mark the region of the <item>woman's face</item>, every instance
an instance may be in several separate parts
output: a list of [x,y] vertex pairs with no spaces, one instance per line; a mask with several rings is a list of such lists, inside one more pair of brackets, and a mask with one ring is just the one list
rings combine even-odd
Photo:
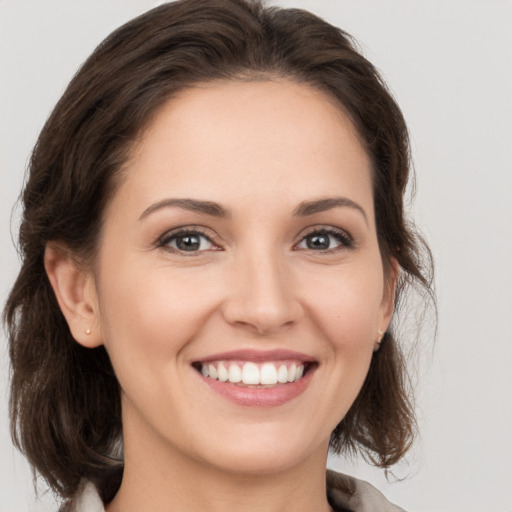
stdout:
[[387,293],[376,233],[369,162],[351,122],[324,94],[315,89],[282,80],[258,82],[233,82],[198,86],[184,91],[160,109],[126,166],[124,177],[106,213],[94,279],[100,334],[121,385],[126,448],[141,456],[170,453],[229,471],[265,472],[290,468],[318,453],[325,458],[330,434],[355,400],[367,373],[380,328],[386,330],[391,312],[392,294]]

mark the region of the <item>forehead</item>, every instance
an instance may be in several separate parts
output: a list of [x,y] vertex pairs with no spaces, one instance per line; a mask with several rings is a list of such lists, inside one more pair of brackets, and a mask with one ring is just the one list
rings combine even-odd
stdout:
[[155,200],[155,195],[205,196],[206,199],[222,201],[231,197],[251,199],[260,194],[270,201],[277,192],[294,195],[301,201],[311,194],[330,195],[352,189],[352,194],[371,193],[370,164],[355,128],[348,117],[333,99],[316,88],[281,79],[275,80],[245,82],[241,81],[200,84],[182,91],[160,108],[145,131],[125,168],[126,178],[121,188],[129,188],[139,196],[147,195],[146,201]]

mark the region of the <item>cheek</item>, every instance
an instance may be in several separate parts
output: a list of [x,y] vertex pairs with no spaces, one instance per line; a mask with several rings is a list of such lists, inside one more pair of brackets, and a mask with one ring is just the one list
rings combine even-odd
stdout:
[[[180,387],[184,365],[179,364],[184,358],[188,344],[194,339],[204,321],[209,298],[197,293],[198,284],[186,278],[179,278],[162,268],[148,268],[133,271],[133,267],[119,265],[102,283],[101,304],[105,347],[109,355],[117,378],[123,391],[123,400],[127,400],[124,410],[137,410],[140,417],[151,416],[152,411],[162,411],[163,404],[176,403],[184,398],[177,391],[187,392]],[[166,399],[162,402],[163,395]]]
[[371,361],[377,336],[380,314],[383,284],[382,277],[377,273],[373,273],[368,270],[360,274],[353,273],[335,280],[326,280],[315,289],[315,295],[311,294],[311,316],[315,322],[316,332],[321,332],[324,340],[324,360],[327,378],[323,388],[325,397],[331,397],[324,405],[328,410],[324,413],[330,417],[328,424],[331,431],[347,413],[358,395],[366,377]]
[[340,272],[336,275],[327,276],[310,287],[309,300],[312,316],[330,343],[332,350],[353,351],[372,349],[377,336],[381,314],[381,307],[383,291],[383,279],[381,273],[372,271],[372,267],[367,266],[359,271],[354,268],[348,273]]
[[176,325],[176,318],[183,312],[184,306],[183,302],[169,301],[169,289],[163,281],[153,279],[149,276],[142,280],[133,277],[125,278],[122,273],[110,275],[103,283],[101,298],[101,308],[106,344],[115,348],[116,344],[121,343],[125,346],[133,346],[137,345],[157,347],[162,341],[161,337],[167,339],[167,345]]
[[204,273],[188,269],[182,269],[178,272],[160,265],[140,268],[132,261],[121,262],[105,276],[101,284],[101,305],[105,345],[112,357],[122,349],[123,357],[128,350],[137,353],[137,357],[149,360],[161,361],[163,357],[179,356],[181,350],[198,332],[203,324],[214,309],[217,298],[218,283],[212,282],[212,276],[205,281]]

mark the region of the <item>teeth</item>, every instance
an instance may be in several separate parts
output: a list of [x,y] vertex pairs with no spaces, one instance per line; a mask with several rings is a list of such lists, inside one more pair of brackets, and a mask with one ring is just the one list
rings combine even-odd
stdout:
[[244,365],[242,371],[242,381],[244,384],[255,385],[260,384],[260,373],[258,368],[256,364],[249,362]]
[[271,362],[266,362],[259,365],[253,362],[239,363],[241,362],[235,362],[220,361],[201,365],[201,372],[203,376],[223,382],[227,382],[248,385],[268,385],[270,386],[294,382],[298,380],[303,376],[304,370],[304,365],[293,363],[282,363],[278,364]]
[[238,365],[230,365],[228,373],[229,375],[229,382],[233,383],[237,383],[242,381],[242,371]]
[[277,373],[277,381],[280,383],[286,383],[288,380],[288,371],[285,365],[281,365],[278,370]]
[[213,379],[217,379],[218,377],[218,373],[216,368],[213,364],[209,364],[211,365],[208,365],[208,372],[209,376]]
[[277,383],[277,372],[274,364],[270,363],[264,363],[260,371],[260,383],[264,385],[273,385]]
[[296,374],[296,366],[294,362],[290,367],[288,371],[288,382],[292,382],[295,380]]
[[229,376],[228,372],[224,365],[221,362],[218,366],[217,370],[218,374],[218,380],[222,382],[226,382],[228,380]]

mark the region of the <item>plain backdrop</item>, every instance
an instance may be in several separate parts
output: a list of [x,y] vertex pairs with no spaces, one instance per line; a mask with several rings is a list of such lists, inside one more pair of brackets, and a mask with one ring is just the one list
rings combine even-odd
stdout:
[[[438,336],[434,343],[423,337],[417,374],[418,406],[421,436],[410,456],[387,481],[382,471],[373,470],[364,463],[331,458],[328,465],[369,480],[395,502],[410,511],[512,512],[512,77],[512,2],[503,0],[282,0],[276,4],[309,9],[357,37],[367,57],[380,69],[403,110],[410,127],[419,190],[412,211],[430,243],[436,259],[439,308]],[[142,0],[0,0],[1,74],[0,298],[3,305],[19,265],[11,233],[16,231],[18,214],[10,214],[19,192],[30,151],[45,120],[78,66],[101,40],[117,26],[161,2]],[[0,512],[56,511],[52,496],[44,493],[36,502],[27,462],[12,448],[7,427],[7,363],[5,335],[1,336],[0,425]]]

